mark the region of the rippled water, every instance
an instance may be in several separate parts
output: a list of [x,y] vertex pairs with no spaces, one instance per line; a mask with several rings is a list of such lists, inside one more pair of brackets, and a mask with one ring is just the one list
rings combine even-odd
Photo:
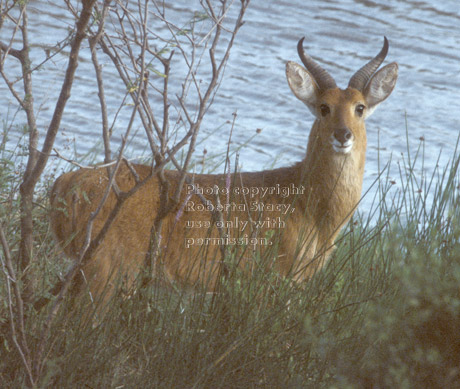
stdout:
[[[255,133],[255,129],[263,129],[240,153],[239,160],[243,170],[257,170],[273,166],[284,166],[302,158],[313,119],[306,107],[291,94],[284,75],[285,61],[297,60],[296,43],[300,37],[305,36],[305,49],[333,75],[339,86],[345,87],[350,76],[381,48],[384,35],[390,40],[390,49],[386,62],[398,61],[400,71],[396,89],[368,120],[368,145],[365,186],[369,187],[377,175],[379,170],[390,158],[397,159],[406,151],[406,121],[410,146],[415,150],[423,136],[426,156],[425,165],[433,168],[442,149],[440,165],[444,165],[452,155],[460,127],[460,5],[457,0],[439,1],[388,1],[383,4],[368,0],[316,1],[259,1],[253,0],[247,12],[246,21],[237,38],[220,91],[211,110],[203,123],[201,137],[206,140],[197,149],[198,154],[204,148],[216,153],[225,151],[230,125],[225,125],[218,131],[219,126],[232,119],[232,112],[238,113],[233,138],[235,144],[242,143]],[[75,147],[81,154],[100,138],[100,116],[92,66],[86,53],[78,68],[76,81],[62,125],[58,146],[65,152],[66,139],[75,139]],[[32,12],[30,16],[31,39],[36,46],[52,45],[65,33],[70,22],[65,11],[54,8],[51,3],[44,1],[30,1]],[[49,119],[67,60],[65,56],[57,56],[53,61],[54,70],[39,72],[35,74],[36,106],[40,110],[39,123],[42,130]],[[106,74],[109,110],[114,114],[123,96],[121,83],[114,74]],[[174,0],[170,15],[183,21],[190,18],[197,6],[196,1]],[[11,99],[4,83],[0,81],[0,113],[5,121]],[[143,136],[130,152],[138,156],[146,149]],[[2,31],[0,37],[3,42],[7,39],[8,31]],[[119,132],[125,122],[121,119]]]

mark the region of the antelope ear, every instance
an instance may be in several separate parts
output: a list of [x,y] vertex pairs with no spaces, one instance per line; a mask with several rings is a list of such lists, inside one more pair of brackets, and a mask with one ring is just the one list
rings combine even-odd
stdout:
[[376,73],[374,75],[368,83],[363,93],[368,105],[368,108],[366,117],[370,116],[377,106],[390,95],[394,88],[398,77],[398,67],[397,63],[392,63],[385,66]]
[[312,75],[302,66],[294,62],[289,61],[286,65],[286,76],[290,88],[296,97],[304,103],[305,103],[314,116],[317,116],[316,107],[318,92],[318,88]]

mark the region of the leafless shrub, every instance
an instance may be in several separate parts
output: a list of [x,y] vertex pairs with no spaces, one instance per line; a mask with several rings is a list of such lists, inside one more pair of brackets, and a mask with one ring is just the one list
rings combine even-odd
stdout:
[[[0,29],[7,23],[11,33],[6,40],[0,42],[0,74],[16,104],[26,114],[28,137],[28,153],[20,188],[20,237],[17,255],[12,255],[11,242],[0,222],[0,236],[3,249],[2,270],[7,289],[9,317],[8,332],[22,360],[30,386],[36,386],[43,374],[47,354],[52,345],[51,326],[65,296],[81,264],[97,247],[123,203],[146,182],[136,177],[137,185],[127,193],[120,192],[113,180],[121,163],[131,164],[124,154],[137,120],[142,123],[152,156],[150,176],[156,175],[160,178],[163,204],[152,229],[152,247],[147,263],[148,267],[153,267],[160,238],[162,220],[178,203],[182,186],[186,181],[201,124],[217,92],[236,35],[243,22],[243,18],[250,0],[232,1],[199,0],[200,9],[185,27],[178,26],[170,18],[166,1],[83,0],[79,2],[65,0],[66,9],[73,15],[75,24],[69,35],[48,50],[40,63],[34,63],[31,59],[32,48],[29,38],[29,15],[27,2],[0,0]],[[104,164],[97,167],[108,169],[111,177],[104,198],[88,224],[86,241],[80,252],[80,259],[53,291],[57,295],[42,326],[33,336],[39,344],[31,350],[29,337],[25,329],[27,318],[24,307],[29,305],[37,298],[31,266],[37,259],[34,249],[34,196],[51,155],[76,163],[55,145],[60,126],[73,85],[79,56],[87,49],[95,70],[102,125],[101,132],[104,148]],[[41,132],[38,127],[32,82],[36,70],[65,49],[70,49],[65,75],[49,125]],[[124,86],[125,95],[120,97],[120,105],[111,117],[107,106],[105,84],[105,66],[115,70]],[[92,223],[111,189],[117,193],[118,203],[101,232],[95,237],[92,233]],[[169,184],[162,171],[171,162],[181,173],[180,184],[173,197],[166,196]],[[114,139],[113,131],[121,111],[125,110],[131,106],[130,119],[123,134]],[[8,69],[19,65],[22,70],[19,78],[13,79]],[[179,150],[184,156],[180,162],[177,157]],[[117,152],[111,149],[117,143]]]

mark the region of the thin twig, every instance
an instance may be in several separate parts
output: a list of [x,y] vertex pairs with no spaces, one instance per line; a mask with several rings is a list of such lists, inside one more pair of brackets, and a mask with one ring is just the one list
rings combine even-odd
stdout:
[[[70,159],[64,156],[55,148],[53,148],[53,150],[55,154],[54,156],[59,158],[79,168],[86,169],[91,169],[93,170],[105,168],[113,166],[118,162],[115,160],[105,163],[103,163],[95,165],[84,165],[72,159]],[[138,158],[134,157],[129,159],[122,158],[125,160],[129,162],[131,162],[140,159]]]

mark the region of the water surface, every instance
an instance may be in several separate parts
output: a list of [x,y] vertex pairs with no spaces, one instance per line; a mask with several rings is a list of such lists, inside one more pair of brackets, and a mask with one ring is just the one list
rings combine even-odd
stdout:
[[[440,155],[440,165],[445,165],[452,156],[460,126],[460,7],[457,0],[440,1],[388,1],[383,4],[364,0],[320,1],[253,1],[247,12],[246,21],[238,36],[218,95],[203,124],[197,154],[206,148],[210,154],[225,152],[233,112],[238,113],[232,138],[234,146],[241,144],[254,135],[257,129],[263,130],[240,152],[239,163],[244,171],[289,165],[303,157],[313,117],[303,104],[293,96],[286,82],[284,71],[286,60],[297,60],[296,45],[299,38],[305,36],[305,49],[333,75],[340,87],[346,87],[350,76],[381,48],[384,35],[390,40],[390,50],[385,64],[396,60],[399,65],[399,78],[395,91],[376,111],[368,121],[368,148],[364,190],[370,186],[390,157],[397,162],[407,151],[406,137],[414,151],[422,138],[425,152],[425,167],[434,168]],[[100,139],[101,123],[94,73],[86,45],[77,72],[76,80],[57,141],[59,151],[70,156],[75,149],[82,155]],[[72,22],[67,11],[43,0],[30,1],[30,34],[34,49],[33,60],[39,61],[43,56],[42,48],[53,45],[65,36]],[[67,60],[66,55],[57,55],[44,71],[34,73],[35,103],[39,120],[39,129],[43,133],[50,119]],[[125,90],[117,75],[107,65],[105,72],[109,112],[113,117],[121,102]],[[199,8],[198,1],[174,0],[167,13],[179,24],[187,22]],[[0,82],[1,119],[12,118],[14,103],[4,83]],[[139,136],[134,139],[128,154],[135,156],[145,154],[148,147],[139,122],[138,125]],[[120,117],[114,129],[113,149],[116,150],[129,117],[127,109]],[[6,26],[0,34],[1,41],[7,41],[9,32]],[[397,168],[390,171],[390,178],[397,178]]]

